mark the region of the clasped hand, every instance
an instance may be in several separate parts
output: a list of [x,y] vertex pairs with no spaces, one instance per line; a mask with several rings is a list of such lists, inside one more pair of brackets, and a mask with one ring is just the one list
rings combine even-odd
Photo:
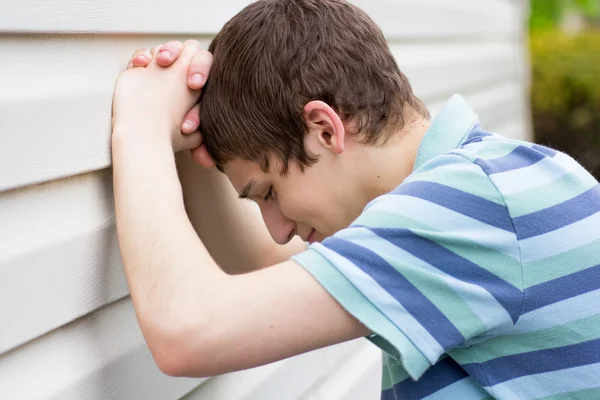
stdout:
[[178,41],[173,41],[155,47],[150,51],[143,49],[136,50],[129,62],[126,70],[121,73],[117,80],[114,92],[112,122],[113,138],[120,136],[135,141],[153,140],[170,144],[174,151],[191,150],[194,160],[201,165],[208,168],[213,167],[214,163],[203,146],[201,133],[197,130],[200,122],[200,106],[198,102],[202,88],[206,82],[212,62],[212,55],[207,51],[201,50],[200,44],[194,40],[188,40],[183,43]]

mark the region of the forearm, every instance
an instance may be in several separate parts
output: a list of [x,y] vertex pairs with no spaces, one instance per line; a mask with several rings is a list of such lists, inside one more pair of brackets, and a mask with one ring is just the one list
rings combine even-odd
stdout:
[[133,136],[122,135],[116,131],[113,135],[113,171],[117,225],[120,248],[131,295],[141,327],[149,343],[153,336],[166,329],[177,327],[191,315],[201,316],[203,312],[197,305],[210,304],[211,292],[216,289],[216,283],[223,274],[212,259],[195,233],[186,214],[172,150],[168,141],[154,138],[150,134],[146,140],[135,140]]
[[188,152],[182,152],[177,155],[177,164],[187,212],[196,231],[211,254],[222,268],[229,273],[243,273],[262,268],[282,262],[304,249],[304,245],[298,237],[284,246],[277,245],[270,236],[260,215],[260,211],[252,203],[238,199],[237,194],[225,176],[215,169],[207,170],[195,164]]

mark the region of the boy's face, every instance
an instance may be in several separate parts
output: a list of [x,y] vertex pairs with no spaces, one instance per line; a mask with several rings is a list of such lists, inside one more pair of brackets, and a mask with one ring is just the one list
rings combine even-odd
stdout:
[[346,133],[346,127],[334,110],[322,101],[311,101],[304,108],[305,122],[309,130],[304,138],[304,145],[309,155],[317,157],[318,161],[302,170],[298,164],[291,160],[286,176],[279,175],[281,161],[275,157],[269,158],[270,172],[263,172],[258,163],[239,159],[228,162],[225,166],[225,172],[240,196],[255,201],[259,206],[266,225],[271,235],[277,243],[285,244],[296,235],[309,242],[319,241],[350,225],[361,213],[368,202],[376,197],[393,189],[411,173],[418,145],[429,123],[424,118],[414,122],[415,128],[380,148],[363,144],[352,135]]
[[283,177],[279,172],[283,163],[274,156],[269,159],[269,172],[264,173],[256,162],[238,159],[228,162],[225,166],[225,172],[241,197],[250,199],[256,202],[260,208],[265,223],[273,239],[280,244],[286,243],[296,235],[309,242],[320,241],[349,225],[360,213],[367,202],[361,194],[361,188],[357,173],[360,169],[358,161],[365,154],[360,150],[365,146],[357,146],[355,141],[345,134],[345,128],[340,118],[331,107],[320,101],[310,101],[304,108],[304,116],[308,131],[304,138],[305,150],[310,154],[317,157],[318,161],[303,170],[293,161],[289,162],[287,174]]
[[280,244],[286,243],[296,235],[309,242],[320,241],[346,227],[359,215],[366,203],[353,194],[358,190],[351,178],[352,170],[344,170],[341,164],[332,163],[332,158],[323,154],[316,163],[302,171],[296,163],[290,163],[287,175],[281,176],[277,171],[277,159],[270,160],[270,172],[264,173],[257,163],[244,160],[233,160],[226,165],[225,172],[241,197],[245,197],[256,202],[261,210],[263,219],[273,239]]

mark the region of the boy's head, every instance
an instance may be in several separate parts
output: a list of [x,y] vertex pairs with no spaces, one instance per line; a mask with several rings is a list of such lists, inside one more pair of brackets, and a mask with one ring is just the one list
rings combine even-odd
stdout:
[[[261,0],[250,5],[229,21],[208,47],[214,57],[210,77],[202,95],[201,128],[208,151],[241,194],[257,200],[268,228],[275,239],[282,244],[297,233],[306,240],[314,229],[313,239],[321,239],[348,225],[374,195],[357,192],[361,179],[380,178],[361,176],[361,170],[368,171],[368,165],[358,168],[360,162],[370,163],[373,149],[382,148],[407,125],[429,116],[424,104],[415,97],[406,77],[401,73],[379,28],[363,11],[343,0]],[[267,196],[271,189],[274,198]]]

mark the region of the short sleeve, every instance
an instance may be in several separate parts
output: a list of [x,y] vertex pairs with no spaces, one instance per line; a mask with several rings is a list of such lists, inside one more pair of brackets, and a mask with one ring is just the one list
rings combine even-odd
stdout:
[[395,190],[372,201],[353,224],[320,243],[315,243],[293,258],[316,278],[341,305],[374,333],[369,339],[399,361],[413,379],[417,379],[445,353],[454,348],[463,347],[512,327],[518,318],[522,301],[522,275],[518,244],[511,218],[501,195],[482,169],[459,154],[451,153],[437,157],[422,166]]

